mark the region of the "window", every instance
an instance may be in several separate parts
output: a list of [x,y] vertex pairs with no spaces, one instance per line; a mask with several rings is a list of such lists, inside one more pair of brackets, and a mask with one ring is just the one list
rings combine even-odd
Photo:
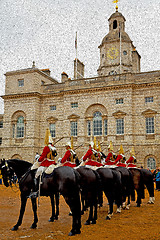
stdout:
[[102,114],[99,112],[95,112],[93,116],[93,135],[96,136],[101,136],[102,134]]
[[87,121],[87,130],[88,136],[91,136],[91,121]]
[[2,143],[2,137],[0,137],[0,146]]
[[106,118],[104,121],[104,134],[106,137],[107,133],[107,128],[108,122]]
[[123,98],[119,98],[121,99],[116,99],[116,104],[123,104]]
[[23,87],[24,85],[24,79],[19,79],[18,81],[18,85],[19,87]]
[[51,112],[52,111],[56,110],[56,105],[51,105],[50,108]]
[[152,102],[153,102],[153,96],[151,97],[145,97],[145,103]]
[[76,138],[77,134],[77,121],[71,121],[71,136],[75,136]]
[[113,29],[116,29],[117,27],[117,20],[114,20],[113,23]]
[[0,128],[3,128],[3,121],[0,121]]
[[150,157],[147,159],[147,168],[152,169],[156,169],[156,162],[154,158]]
[[146,133],[149,134],[154,134],[154,117],[146,117]]
[[123,51],[123,54],[126,55],[127,55],[127,51]]
[[51,123],[49,127],[50,128],[50,132],[52,137],[55,138],[56,134],[55,129],[55,123]]
[[13,124],[12,127],[12,136],[14,139],[15,135],[15,124]]
[[116,133],[119,134],[124,134],[124,119],[122,118],[120,119],[116,119]]
[[24,118],[25,117],[22,116],[18,117],[17,124],[17,138],[21,138],[24,137]]
[[78,106],[78,102],[73,102],[75,103],[71,103],[71,108],[77,108]]

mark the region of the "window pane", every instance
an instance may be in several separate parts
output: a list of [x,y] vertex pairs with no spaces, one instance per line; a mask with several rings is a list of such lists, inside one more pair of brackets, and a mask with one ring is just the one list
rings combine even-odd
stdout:
[[51,105],[50,108],[50,110],[53,110],[51,111],[56,110],[56,105]]
[[151,97],[145,97],[145,103],[149,102],[153,102],[153,96]]
[[154,158],[151,157],[147,159],[147,168],[152,169],[156,169],[156,162]]
[[71,103],[71,108],[77,108],[78,106],[78,102],[73,102],[75,103]]
[[24,136],[24,118],[21,116],[20,116],[17,121],[17,138],[25,137]]
[[56,134],[55,129],[55,123],[51,123],[53,124],[50,124],[49,129],[50,127],[50,132],[52,137],[55,138]]
[[77,136],[77,122],[75,121],[76,122],[71,122],[71,136]]
[[93,135],[96,136],[101,136],[102,134],[102,114],[100,112],[96,112],[95,114],[94,112],[93,123]]
[[18,81],[18,85],[19,87],[23,87],[24,85],[24,79],[19,79]]
[[2,138],[0,136],[0,146],[2,143]]
[[147,117],[146,120],[146,133],[149,134],[153,134],[154,132],[154,117]]
[[87,130],[88,136],[91,136],[91,121],[87,121]]
[[123,118],[121,119],[117,119],[116,122],[116,126],[117,134],[124,134],[124,119]]
[[123,98],[119,98],[121,99],[116,99],[116,104],[123,104]]
[[105,119],[104,122],[104,134],[106,137],[107,133],[107,119]]

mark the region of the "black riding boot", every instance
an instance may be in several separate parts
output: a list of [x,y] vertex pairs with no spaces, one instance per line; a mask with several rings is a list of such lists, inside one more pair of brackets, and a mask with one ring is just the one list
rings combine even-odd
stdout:
[[31,191],[30,196],[29,194],[28,198],[37,198],[38,196],[38,181],[35,177],[34,180],[33,189]]

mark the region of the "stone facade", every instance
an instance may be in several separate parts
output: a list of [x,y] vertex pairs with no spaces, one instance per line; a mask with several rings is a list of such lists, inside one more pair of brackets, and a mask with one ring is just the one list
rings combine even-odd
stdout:
[[[40,70],[33,64],[32,68],[9,72],[6,73],[6,82],[4,102],[3,128],[0,132],[0,137],[2,133],[2,143],[0,146],[0,154],[7,159],[18,157],[32,162],[36,152],[42,153],[44,145],[44,139],[46,128],[52,125],[55,127],[54,137],[53,138],[55,142],[62,138],[56,145],[59,158],[65,153],[65,143],[68,142],[71,136],[71,126],[77,126],[77,132],[72,133],[74,141],[74,147],[79,158],[81,158],[87,150],[88,144],[94,137],[95,113],[100,113],[102,128],[96,136],[97,140],[101,142],[102,151],[107,155],[107,147],[112,140],[113,144],[114,150],[116,153],[122,143],[127,160],[129,157],[132,146],[134,146],[137,159],[137,166],[151,167],[160,166],[160,110],[159,106],[160,98],[160,71],[146,72],[140,73],[140,56],[133,45],[129,37],[125,31],[125,19],[121,13],[115,12],[109,19],[109,34],[104,38],[100,47],[100,66],[98,70],[98,76],[91,78],[79,78],[71,80],[66,73],[62,73],[61,83],[50,77],[50,73],[49,69]],[[23,136],[17,136],[18,118],[23,117],[23,125],[24,127]],[[119,38],[119,20],[121,28],[121,41]],[[85,67],[81,64],[82,75]],[[120,132],[118,130],[118,125],[120,119]],[[125,50],[125,55],[120,54],[120,47],[123,54]],[[149,131],[147,133],[147,127],[149,127]],[[82,143],[83,145],[78,148]]]

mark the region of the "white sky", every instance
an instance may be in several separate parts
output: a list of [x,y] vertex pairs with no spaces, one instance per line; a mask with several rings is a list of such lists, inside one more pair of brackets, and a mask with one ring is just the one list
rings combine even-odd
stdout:
[[[63,70],[73,79],[73,61],[75,57],[75,33],[78,32],[78,57],[85,65],[85,77],[89,77],[97,75],[97,71],[99,64],[99,46],[103,38],[109,32],[108,19],[115,10],[115,4],[112,3],[112,0],[0,0],[0,55],[1,59],[0,64],[0,95],[5,95],[5,79],[4,74],[9,71],[27,68],[31,67],[34,60],[37,68],[49,68],[51,71],[51,76],[60,81]],[[160,0],[120,0],[119,4],[119,10],[126,19],[126,30],[141,56],[141,71],[145,71],[160,70]],[[0,113],[3,113],[3,102],[0,98]]]

